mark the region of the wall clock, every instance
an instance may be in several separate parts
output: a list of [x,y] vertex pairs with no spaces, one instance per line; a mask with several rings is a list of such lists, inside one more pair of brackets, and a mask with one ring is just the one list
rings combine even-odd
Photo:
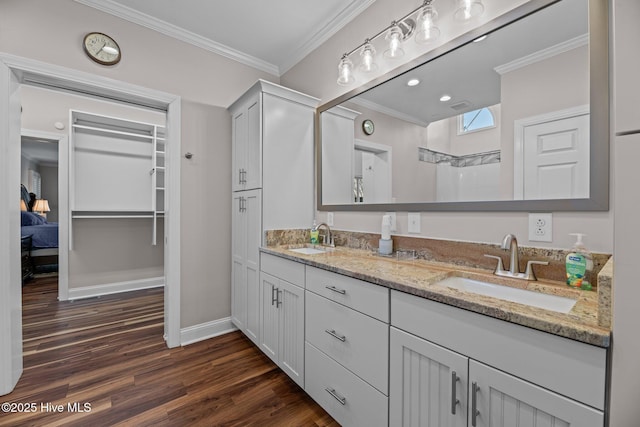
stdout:
[[363,132],[367,135],[372,135],[374,132],[374,124],[372,120],[368,119],[367,119],[362,122],[362,126]]
[[97,32],[91,32],[84,37],[83,46],[85,53],[94,61],[100,64],[109,66],[117,64],[121,58],[121,52],[119,47],[115,40],[109,36],[105,34]]

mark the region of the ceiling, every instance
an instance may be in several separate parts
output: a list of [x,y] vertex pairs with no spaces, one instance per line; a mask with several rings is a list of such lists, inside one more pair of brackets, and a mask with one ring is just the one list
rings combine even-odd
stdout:
[[58,164],[58,145],[56,140],[52,140],[25,136],[22,136],[21,141],[21,154],[35,163],[47,165],[48,164]]
[[372,4],[374,0],[211,0],[77,0],[76,1],[230,58],[278,76],[283,74]]

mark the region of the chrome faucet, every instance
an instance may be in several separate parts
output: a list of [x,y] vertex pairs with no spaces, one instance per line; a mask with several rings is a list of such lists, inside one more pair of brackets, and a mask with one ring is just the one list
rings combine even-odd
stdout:
[[509,273],[512,275],[519,273],[519,260],[517,239],[515,235],[511,234],[507,234],[503,239],[501,246],[502,249],[506,250],[510,250],[510,258]]
[[322,238],[322,242],[320,243],[324,246],[335,247],[334,240],[330,227],[325,223],[319,223],[314,229],[314,231],[318,231],[323,225],[326,229],[326,234],[320,235]]
[[541,265],[547,265],[550,263],[546,261],[541,261],[529,260],[527,263],[526,271],[523,273],[519,271],[519,260],[517,238],[512,234],[507,234],[503,239],[501,246],[501,249],[510,250],[510,263],[508,271],[504,269],[502,258],[498,256],[484,254],[485,257],[497,259],[497,265],[494,274],[499,276],[516,278],[534,281],[537,280],[532,265],[536,264]]

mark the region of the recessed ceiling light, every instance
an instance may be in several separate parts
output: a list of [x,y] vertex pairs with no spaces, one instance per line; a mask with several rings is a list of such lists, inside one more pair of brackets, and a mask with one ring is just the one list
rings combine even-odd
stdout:
[[420,82],[420,80],[416,78],[412,78],[407,82],[407,86],[411,86],[410,87],[418,85]]
[[473,40],[474,43],[483,41],[484,40],[487,38],[487,35],[482,35],[484,36],[481,36]]
[[443,102],[445,102],[450,100],[453,98],[449,95],[445,95],[447,94],[440,96],[440,101]]

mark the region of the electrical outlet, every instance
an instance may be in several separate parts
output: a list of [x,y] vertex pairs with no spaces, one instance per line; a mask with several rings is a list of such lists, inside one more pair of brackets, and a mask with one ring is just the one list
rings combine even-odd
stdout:
[[552,213],[529,213],[529,240],[531,241],[552,242]]
[[391,218],[391,224],[390,231],[392,232],[396,232],[397,230],[396,212],[386,212],[385,215],[389,215]]
[[408,233],[420,233],[421,231],[420,220],[420,213],[408,213]]
[[327,225],[331,227],[334,226],[334,213],[332,212],[327,212]]

